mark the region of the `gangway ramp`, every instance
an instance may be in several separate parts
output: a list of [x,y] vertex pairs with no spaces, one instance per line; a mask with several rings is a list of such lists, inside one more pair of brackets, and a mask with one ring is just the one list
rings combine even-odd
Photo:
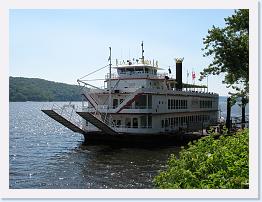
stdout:
[[106,133],[112,135],[114,135],[119,134],[114,130],[104,122],[103,121],[96,117],[92,114],[88,112],[75,112],[78,114],[83,118],[95,126],[102,131]]
[[57,111],[51,110],[40,110],[50,117],[66,127],[74,132],[81,133],[81,134],[85,134],[85,131],[78,126],[74,123],[61,115],[56,112]]

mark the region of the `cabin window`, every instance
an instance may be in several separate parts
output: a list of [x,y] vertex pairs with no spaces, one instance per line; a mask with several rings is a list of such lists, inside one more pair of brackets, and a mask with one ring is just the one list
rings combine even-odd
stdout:
[[138,119],[137,118],[133,118],[133,128],[138,128]]
[[118,105],[118,99],[113,99],[113,108],[116,108]]
[[120,127],[121,125],[121,120],[117,120],[116,125],[116,127]]
[[134,70],[143,72],[143,68],[137,68]]
[[184,117],[181,117],[181,125],[185,124],[184,123]]
[[174,119],[174,125],[177,126],[178,120],[176,116]]
[[162,120],[162,128],[164,128],[164,120]]
[[126,128],[130,128],[131,126],[131,119],[130,118],[126,118],[125,123]]
[[147,116],[141,116],[140,118],[140,122],[141,128],[147,128]]
[[169,105],[168,109],[187,109],[187,100],[181,100],[169,99],[170,101],[170,103],[168,103],[168,107]]
[[168,99],[168,109],[170,109],[170,99]]
[[174,118],[172,116],[171,121],[171,127],[175,126],[174,125]]
[[147,95],[142,95],[135,101],[135,105],[137,107],[135,108],[142,109],[146,108],[147,104]]
[[148,108],[152,108],[152,95],[148,95],[150,94],[146,95],[148,96]]
[[168,125],[168,119],[166,117],[165,122],[165,127],[168,127],[169,123]]
[[125,73],[126,72],[124,68],[119,69],[120,71],[120,73]]
[[201,100],[200,103],[200,108],[212,108],[212,101],[210,100]]
[[151,128],[152,126],[152,116],[148,116],[148,128]]
[[177,110],[178,108],[178,100],[175,100],[175,104],[176,102],[175,107]]

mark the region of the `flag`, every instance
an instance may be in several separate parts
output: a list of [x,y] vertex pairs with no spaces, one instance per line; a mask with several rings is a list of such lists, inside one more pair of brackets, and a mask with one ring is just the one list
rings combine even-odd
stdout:
[[171,74],[171,70],[169,66],[168,72],[169,70],[169,74]]
[[195,76],[195,72],[192,72],[192,79],[195,79],[196,75]]

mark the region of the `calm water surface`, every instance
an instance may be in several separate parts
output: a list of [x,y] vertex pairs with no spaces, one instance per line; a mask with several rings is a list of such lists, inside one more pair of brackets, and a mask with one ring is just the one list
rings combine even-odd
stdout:
[[[172,152],[178,155],[180,147],[138,148],[110,147],[105,145],[95,146],[82,146],[83,138],[81,134],[74,133],[53,120],[41,112],[41,108],[48,105],[52,106],[53,103],[31,102],[18,102],[9,104],[10,115],[9,158],[10,162],[9,169],[10,177],[9,186],[14,189],[21,188],[95,188],[153,188],[152,180],[159,171],[165,169],[166,162]],[[220,99],[222,116],[226,109],[224,99]],[[232,114],[235,115],[240,114],[239,106],[234,108]],[[62,105],[66,103],[61,102],[56,104]]]

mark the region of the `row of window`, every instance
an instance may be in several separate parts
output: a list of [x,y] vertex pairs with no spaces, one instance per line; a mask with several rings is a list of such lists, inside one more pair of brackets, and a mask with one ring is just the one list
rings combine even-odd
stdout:
[[117,127],[132,128],[151,128],[152,126],[152,116],[140,116],[142,117],[127,118],[122,122],[120,119],[116,120],[114,118],[113,122],[113,125]]
[[200,108],[212,108],[212,101],[208,100],[201,100],[200,103]]
[[168,99],[168,109],[187,109],[188,107],[188,101],[186,100]]
[[182,126],[187,124],[201,122],[209,121],[210,117],[209,115],[193,115],[191,116],[175,117],[167,118],[164,120],[162,120],[162,128],[171,126],[172,127]]

